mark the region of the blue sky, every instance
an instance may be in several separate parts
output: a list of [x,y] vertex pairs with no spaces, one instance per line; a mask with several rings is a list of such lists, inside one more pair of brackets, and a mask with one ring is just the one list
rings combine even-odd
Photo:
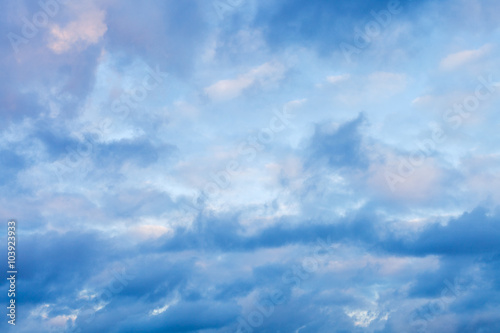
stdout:
[[[500,332],[500,151],[500,114],[500,27],[497,20],[500,6],[497,0],[390,1],[258,0],[113,1],[1,1],[0,69],[4,80],[0,83],[0,217],[18,220],[17,326],[0,321],[2,332],[197,332],[201,333],[250,332],[310,333],[355,332]],[[6,248],[6,227],[0,246]],[[6,270],[6,254],[1,266]]]

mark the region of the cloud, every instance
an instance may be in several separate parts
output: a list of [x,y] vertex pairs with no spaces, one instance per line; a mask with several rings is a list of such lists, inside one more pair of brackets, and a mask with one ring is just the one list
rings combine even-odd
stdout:
[[361,151],[361,142],[362,138],[360,132],[360,128],[364,121],[364,114],[359,114],[357,118],[341,125],[337,128],[331,128],[328,123],[317,125],[309,147],[311,154],[307,164],[316,163],[324,159],[331,167],[361,167],[366,166],[366,160]]
[[109,28],[106,33],[105,44],[108,51],[112,53],[120,54],[125,62],[133,61],[138,57],[152,66],[159,64],[161,70],[177,76],[179,79],[192,78],[194,66],[201,55],[213,28],[208,25],[206,14],[208,10],[213,10],[212,6],[200,0],[178,1],[169,0],[164,2],[156,1],[141,4],[140,6],[132,2],[112,2],[106,9],[106,24]]
[[387,151],[382,149],[378,158],[371,161],[368,174],[369,176],[367,183],[376,193],[392,199],[416,203],[419,202],[428,202],[443,193],[444,171],[436,164],[436,159],[432,157],[428,157],[421,163],[417,165],[410,164],[406,155],[399,155],[392,151]]
[[226,100],[235,98],[239,96],[247,89],[256,84],[258,84],[262,87],[266,86],[282,79],[285,72],[285,67],[281,63],[275,62],[268,62],[251,70],[235,79],[228,79],[219,81],[206,88],[205,87],[205,92],[212,100]]
[[95,44],[102,38],[108,29],[105,22],[106,12],[92,3],[88,5],[78,5],[72,6],[72,10],[76,13],[77,18],[68,23],[63,27],[57,24],[53,24],[50,29],[50,41],[48,46],[54,53],[59,54],[74,50],[79,51],[86,48],[90,45]]
[[466,64],[477,60],[489,53],[493,47],[489,44],[485,44],[481,48],[472,50],[466,50],[451,54],[448,55],[440,61],[440,68],[447,71],[456,69]]
[[368,76],[368,85],[369,89],[373,91],[373,94],[380,94],[386,96],[391,96],[402,91],[406,88],[408,81],[407,76],[401,73],[381,72],[374,72]]
[[[313,333],[349,332],[386,333],[405,332],[498,331],[500,288],[499,206],[498,101],[494,92],[456,131],[444,124],[443,114],[477,85],[466,66],[489,70],[483,77],[498,78],[496,0],[401,2],[402,11],[360,52],[358,61],[348,64],[338,58],[340,42],[360,45],[359,34],[369,21],[384,21],[388,1],[269,0],[265,2],[225,1],[230,8],[220,20],[210,0],[155,0],[142,3],[110,1],[62,4],[58,15],[15,53],[7,37],[0,40],[0,69],[6,78],[0,86],[0,216],[18,219],[19,318],[14,331],[20,333],[69,331],[73,325],[84,332],[162,332],[219,333],[236,332],[239,325],[254,323],[253,331]],[[9,2],[0,14],[1,29],[22,35],[23,24],[51,0],[39,2]],[[449,139],[428,149],[423,163],[414,162],[414,172],[398,170],[401,162],[420,159],[414,148],[437,122]],[[146,96],[139,96],[147,68],[158,68],[169,76]],[[114,113],[110,106],[125,90],[124,101],[133,93],[138,101],[127,117]],[[387,183],[387,171],[407,174],[392,192]],[[217,191],[197,201],[198,195],[210,181]],[[445,57],[459,45],[485,45]],[[276,290],[284,295],[282,304],[268,305]],[[481,98],[498,84],[478,90]],[[0,248],[7,248],[7,238],[0,237]],[[14,330],[1,321],[1,332]],[[0,268],[7,272],[7,260],[0,261]],[[226,171],[231,174],[229,183],[222,181]],[[231,158],[242,165],[228,167]],[[456,295],[446,288],[456,283]]]
[[15,151],[9,150],[2,150],[0,153],[0,168],[2,171],[0,175],[0,186],[5,185],[15,180],[17,173],[26,168],[27,164],[26,159],[22,156],[18,155]]
[[164,226],[158,225],[139,225],[141,226],[134,227],[133,231],[132,231],[134,235],[136,235],[143,240],[148,239],[153,239],[161,237],[165,234],[166,234],[172,231],[168,228]]
[[486,255],[490,253],[497,253],[500,249],[500,247],[495,240],[498,235],[497,226],[500,216],[497,214],[489,216],[484,208],[479,207],[470,212],[466,212],[458,218],[450,220],[447,225],[442,225],[438,223],[433,224],[424,229],[414,241],[408,240],[391,240],[384,245],[390,252],[395,251],[420,256],[431,255],[429,254],[450,256]]
[[343,75],[328,76],[327,79],[328,82],[334,84],[347,80],[350,78],[350,74],[341,74]]

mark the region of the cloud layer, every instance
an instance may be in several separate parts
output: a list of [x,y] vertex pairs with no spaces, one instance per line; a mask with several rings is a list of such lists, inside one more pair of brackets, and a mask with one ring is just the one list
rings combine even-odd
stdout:
[[[208,333],[245,332],[498,332],[500,325],[498,300],[500,296],[500,207],[499,101],[498,4],[495,0],[431,1],[260,1],[247,0],[118,2],[109,0],[75,4],[64,1],[49,0],[38,3],[7,1],[0,20],[4,33],[0,68],[5,77],[0,88],[0,214],[5,222],[12,217],[18,220],[18,321],[16,327],[0,321],[1,332],[193,332]],[[0,238],[0,246],[5,249],[7,237]]]

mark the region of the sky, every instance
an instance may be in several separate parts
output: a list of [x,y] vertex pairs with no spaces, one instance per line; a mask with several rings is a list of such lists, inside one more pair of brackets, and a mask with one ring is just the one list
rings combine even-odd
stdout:
[[[7,249],[7,220],[17,220],[16,326],[9,324],[4,313],[0,326],[2,332],[30,333],[61,332],[336,333],[500,332],[500,60],[500,3],[495,0],[402,0],[398,1],[256,0],[164,0],[136,1],[0,0],[0,73],[0,216],[4,223],[0,247]],[[6,314],[8,279],[0,282]],[[1,270],[7,271],[7,250],[1,253]]]

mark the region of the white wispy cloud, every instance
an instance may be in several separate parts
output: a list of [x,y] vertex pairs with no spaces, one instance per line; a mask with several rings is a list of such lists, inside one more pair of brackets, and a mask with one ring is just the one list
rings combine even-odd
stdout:
[[456,69],[466,64],[479,59],[487,54],[492,48],[492,44],[487,44],[478,49],[466,50],[450,54],[440,61],[440,68],[443,70],[451,70]]
[[246,89],[256,84],[260,84],[264,86],[280,80],[284,77],[286,69],[284,65],[278,62],[268,62],[256,67],[234,79],[227,79],[221,80],[204,89],[206,93],[212,100],[226,100],[238,97]]

